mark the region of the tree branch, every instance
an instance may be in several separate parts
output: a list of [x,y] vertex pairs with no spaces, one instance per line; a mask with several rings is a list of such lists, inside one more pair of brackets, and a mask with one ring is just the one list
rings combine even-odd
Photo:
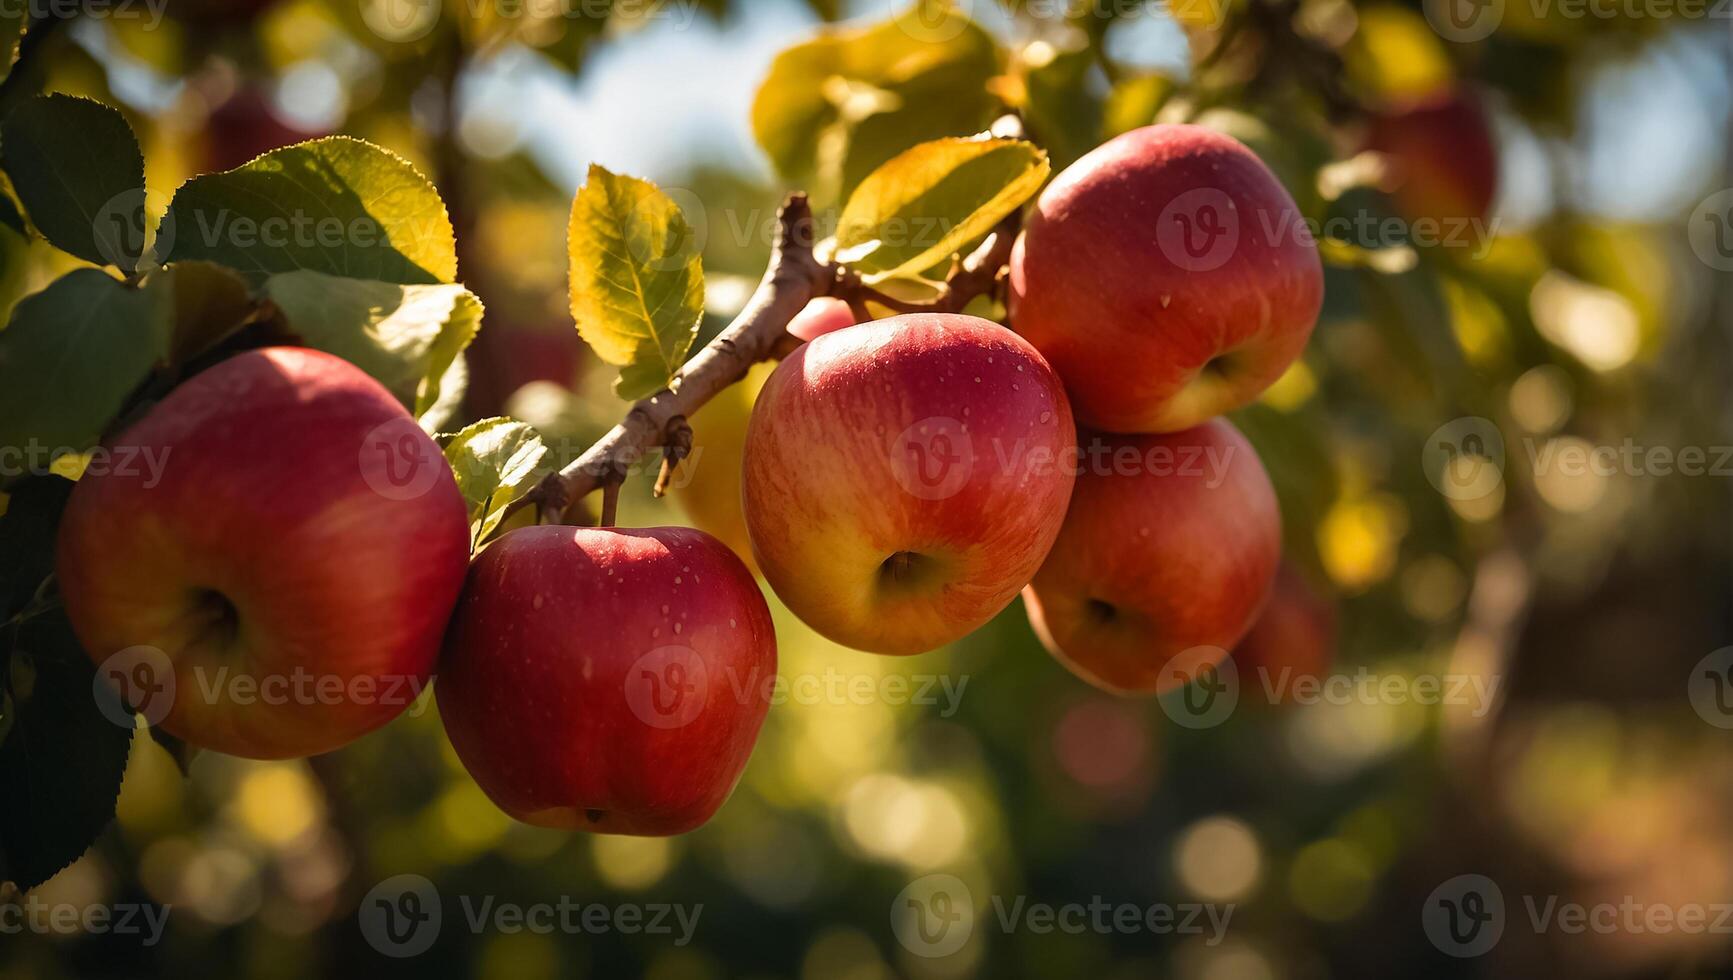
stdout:
[[955,312],[997,287],[1021,223],[1017,212],[1008,217],[968,256],[958,261],[933,300],[925,302],[898,301],[867,286],[844,268],[822,262],[815,256],[812,213],[805,195],[792,194],[779,211],[777,236],[765,275],[741,312],[727,328],[686,363],[665,388],[635,403],[622,421],[586,451],[508,507],[507,516],[533,504],[542,517],[557,513],[565,523],[588,523],[584,499],[597,489],[616,490],[634,466],[659,447],[667,450],[657,488],[664,490],[672,469],[690,448],[691,430],[686,420],[717,394],[743,379],[753,364],[786,356],[800,343],[786,332],[789,322],[815,297],[834,295],[861,311],[869,300],[900,312]]

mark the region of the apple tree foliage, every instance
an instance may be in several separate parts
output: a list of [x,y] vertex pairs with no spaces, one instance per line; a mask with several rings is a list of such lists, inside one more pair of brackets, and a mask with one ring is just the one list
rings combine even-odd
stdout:
[[[484,321],[472,252],[458,270],[461,188],[441,174],[441,194],[405,160],[361,140],[337,138],[299,144],[180,186],[166,209],[147,205],[144,157],[122,113],[93,100],[55,96],[18,102],[0,123],[0,236],[28,235],[85,264],[48,282],[7,283],[10,318],[0,330],[0,451],[38,450],[27,476],[0,480],[0,878],[29,888],[79,856],[111,819],[134,730],[110,723],[97,700],[95,670],[56,608],[51,562],[55,522],[85,454],[184,378],[241,348],[288,341],[330,350],[372,373],[440,438],[467,502],[476,544],[531,514],[506,510],[560,464],[554,437],[515,419],[463,416],[467,350]],[[1338,85],[1366,95],[1409,67],[1378,60],[1390,21],[1364,17],[1358,35],[1321,52],[1323,29],[1301,40],[1286,19],[1256,16],[1267,5],[1234,3],[1205,13],[1210,31],[1246,40],[1253,57],[1217,57],[1203,44],[1189,80],[1114,63],[1103,48],[1109,20],[1085,15],[1014,49],[959,14],[825,28],[775,57],[751,107],[751,129],[781,182],[840,212],[831,254],[886,292],[919,296],[959,252],[1062,167],[1109,137],[1175,114],[1229,131],[1271,165],[1310,220],[1390,213],[1380,193],[1327,139],[1344,107]],[[1535,364],[1561,363],[1581,385],[1581,428],[1615,431],[1625,401],[1681,421],[1672,441],[1691,444],[1689,391],[1598,398],[1593,376],[1536,329],[1529,293],[1558,267],[1619,297],[1640,315],[1646,346],[1659,332],[1667,299],[1654,236],[1563,214],[1536,230],[1502,235],[1487,261],[1471,265],[1442,249],[1380,248],[1325,237],[1330,329],[1300,380],[1317,391],[1280,409],[1257,404],[1235,415],[1279,487],[1291,553],[1315,565],[1318,535],[1364,544],[1398,523],[1396,569],[1447,553],[1469,568],[1473,548],[1411,461],[1438,417],[1502,414],[1489,396]],[[698,215],[648,183],[597,168],[579,191],[566,226],[572,316],[584,341],[617,374],[616,393],[628,399],[656,390],[705,337],[706,275],[758,273],[699,257]],[[439,30],[418,44],[382,38],[362,23],[361,4],[330,3],[330,22],[379,60],[391,111],[407,115],[442,44],[466,53],[516,43],[573,72],[607,28],[607,17],[543,19],[535,4],[508,18],[493,4],[451,4]],[[1616,40],[1617,23],[1544,24],[1467,49],[1522,116],[1545,131],[1572,111],[1565,91],[1589,41]],[[1438,646],[1451,640],[1455,619],[1423,624],[1404,614],[1388,567],[1355,584],[1370,596],[1354,612],[1361,647]],[[332,216],[352,235],[290,251],[251,246],[234,228],[305,214]],[[1542,536],[1547,516],[1514,472],[1503,522]],[[0,74],[24,35],[25,4],[0,5]],[[1008,108],[1020,113],[1033,141],[971,139]],[[190,31],[183,62],[143,48],[165,74],[186,75],[211,44]],[[1368,544],[1340,560],[1353,576],[1385,557]],[[1658,517],[1640,525],[1648,546],[1677,533]],[[1023,746],[1024,715],[987,740]],[[910,221],[945,220],[941,238],[911,234]],[[1025,797],[1006,807],[1044,814],[1045,802]],[[1062,33],[1082,33],[1083,44],[1047,43]]]
[[[0,446],[25,460],[49,451],[38,472],[12,486],[0,533],[8,573],[0,588],[5,700],[0,716],[0,784],[10,791],[0,813],[0,872],[24,888],[38,884],[82,853],[113,813],[132,733],[103,717],[101,680],[56,607],[50,557],[57,512],[88,454],[185,378],[230,353],[267,343],[297,343],[341,356],[379,380],[434,434],[455,418],[465,384],[463,353],[483,325],[482,303],[458,279],[452,225],[437,190],[406,161],[368,142],[338,136],[280,148],[231,171],[197,176],[178,187],[160,219],[146,213],[143,156],[121,113],[91,99],[52,95],[25,101],[0,124],[0,158],[28,227],[51,245],[87,263],[21,300],[0,337]],[[601,360],[619,369],[615,392],[626,401],[646,397],[669,383],[691,352],[704,310],[704,275],[692,228],[676,202],[652,183],[594,166],[574,199],[569,228],[570,309],[580,334]],[[888,143],[870,151],[872,166],[853,179],[832,248],[839,263],[869,282],[939,276],[956,255],[1035,194],[1050,172],[1046,154],[1027,140],[945,136],[887,154]],[[509,506],[553,470],[548,448],[532,427],[510,418],[488,418],[439,436],[470,509],[476,546],[503,527]],[[311,220],[311,232],[272,242],[261,231]],[[973,127],[980,113],[942,126],[942,130]],[[782,117],[761,106],[761,126]],[[919,235],[921,221],[941,230]]]

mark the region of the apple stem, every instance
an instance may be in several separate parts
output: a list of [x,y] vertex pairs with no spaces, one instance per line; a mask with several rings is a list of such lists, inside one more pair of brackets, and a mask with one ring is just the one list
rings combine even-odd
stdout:
[[598,527],[615,527],[617,520],[617,507],[621,483],[617,480],[610,480],[602,484],[602,510]]
[[665,452],[663,462],[653,489],[653,496],[658,499],[664,496],[680,462],[688,456],[691,450],[693,441],[693,430],[684,415],[678,415],[670,419],[665,438]]

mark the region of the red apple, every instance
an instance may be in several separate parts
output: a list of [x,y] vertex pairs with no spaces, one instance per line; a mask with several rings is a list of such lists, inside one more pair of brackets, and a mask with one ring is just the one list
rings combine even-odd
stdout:
[[535,526],[511,531],[484,549],[473,566],[447,638],[436,697],[452,746],[478,784],[507,814],[533,825],[621,834],[666,835],[690,831],[707,821],[728,797],[746,764],[768,708],[776,666],[775,636],[767,605],[748,570],[720,542],[698,530],[673,526],[640,530]]
[[837,643],[872,652],[914,655],[965,636],[1004,608],[1038,567],[1061,523],[1073,480],[1075,431],[1062,385],[1036,350],[1012,332],[988,320],[957,314],[912,314],[875,321],[817,337],[780,363],[760,394],[748,429],[743,494],[748,530],[760,570],[781,599],[808,625]]
[[1198,670],[1226,656],[1252,624],[1266,598],[1280,555],[1280,518],[1273,487],[1252,445],[1225,420],[1216,420],[1194,429],[1165,435],[1087,437],[1080,446],[1082,469],[1062,531],[1025,594],[1030,621],[1047,648],[1077,675],[1103,689],[1119,693],[1158,693],[1184,684]]
[[846,301],[833,297],[819,297],[812,300],[788,323],[787,332],[803,341],[809,341],[817,337],[855,324],[856,320],[853,312]]
[[1254,153],[1229,136],[1194,125],[1154,125],[1116,136],[1067,168],[1042,192],[1027,228],[1014,247],[1010,268],[1010,323],[1042,353],[1064,380],[1080,425],[1114,432],[1166,432],[1182,430],[1251,401],[1280,376],[1303,349],[1323,301],[1322,270],[1315,243],[1291,196]]
[[[306,348],[268,348],[239,354],[189,379],[105,448],[114,464],[77,482],[59,534],[57,573],[69,618],[90,656],[120,672],[109,681],[146,685],[126,695],[155,723],[162,705],[138,703],[150,690],[173,692],[161,726],[192,745],[251,758],[295,758],[334,749],[394,718],[425,685],[465,572],[469,545],[468,511],[440,450],[385,388],[342,359]],[[154,648],[144,666],[172,670],[172,677],[135,675],[139,647]]]
[[1389,167],[1391,195],[1397,208],[1412,221],[1428,220],[1440,226],[1431,230],[1434,237],[1447,235],[1464,222],[1482,222],[1491,210],[1498,186],[1498,154],[1484,108],[1470,90],[1462,89],[1432,96],[1417,102],[1390,108],[1373,116],[1370,132],[1369,147],[1385,155]]
[[1290,563],[1281,564],[1266,605],[1249,632],[1231,654],[1239,673],[1242,690],[1250,686],[1256,676],[1259,689],[1274,692],[1279,701],[1292,698],[1294,683],[1303,678],[1321,679],[1328,671],[1335,651],[1337,624],[1335,605],[1318,593]]

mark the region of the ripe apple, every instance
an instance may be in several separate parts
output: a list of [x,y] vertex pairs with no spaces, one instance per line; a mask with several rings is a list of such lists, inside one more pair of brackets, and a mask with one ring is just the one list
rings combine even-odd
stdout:
[[1323,302],[1322,268],[1314,241],[1291,196],[1252,151],[1230,137],[1202,126],[1162,124],[1134,130],[1110,140],[1065,169],[1041,194],[1027,229],[1014,246],[1010,266],[1010,323],[1043,354],[1063,379],[1081,426],[1116,432],[1179,431],[1249,402],[1278,378],[1303,349]]
[[802,341],[810,341],[817,337],[855,324],[856,319],[847,302],[838,298],[825,296],[813,299],[791,320],[786,331]]
[[1232,657],[1245,688],[1254,674],[1263,679],[1258,688],[1277,692],[1278,699],[1292,698],[1293,685],[1299,678],[1322,678],[1328,671],[1336,648],[1337,620],[1335,605],[1319,594],[1291,564],[1284,562],[1278,571],[1266,605],[1249,632],[1233,650]]
[[959,314],[911,314],[861,324],[811,340],[778,365],[761,392],[748,429],[743,495],[748,530],[759,567],[779,597],[807,624],[837,643],[872,652],[913,655],[962,637],[1003,609],[1036,570],[1060,526],[1074,477],[1075,430],[1062,385],[1038,352],[1016,334],[990,321]]
[[449,631],[436,694],[444,726],[459,757],[485,793],[512,817],[538,826],[635,835],[675,835],[701,826],[725,801],[742,773],[767,711],[777,662],[774,631],[767,605],[746,567],[716,539],[691,528],[663,527],[640,530],[533,526],[511,531],[485,548],[475,561]]
[[1456,89],[1387,109],[1373,116],[1369,137],[1369,147],[1385,155],[1391,171],[1391,194],[1397,208],[1412,221],[1428,220],[1445,224],[1434,233],[1448,234],[1456,223],[1485,220],[1491,209],[1498,186],[1498,156],[1486,111],[1470,89]]
[[173,674],[138,676],[130,659],[114,684],[155,723],[160,704],[140,704],[158,690],[173,692],[161,727],[192,745],[250,758],[290,758],[330,751],[394,718],[424,686],[467,566],[469,539],[467,508],[440,450],[385,388],[340,358],[307,348],[265,348],[236,355],[187,380],[105,448],[114,464],[77,482],[59,533],[56,569],[67,612],[84,647],[99,664],[140,647],[155,648],[146,664]]
[[1252,445],[1228,422],[1219,419],[1180,433],[1136,436],[1088,436],[1080,447],[1082,470],[1060,535],[1024,595],[1031,623],[1047,648],[1074,673],[1098,687],[1117,693],[1158,693],[1182,685],[1195,671],[1224,657],[1251,626],[1267,596],[1280,556],[1280,517],[1273,487]]

